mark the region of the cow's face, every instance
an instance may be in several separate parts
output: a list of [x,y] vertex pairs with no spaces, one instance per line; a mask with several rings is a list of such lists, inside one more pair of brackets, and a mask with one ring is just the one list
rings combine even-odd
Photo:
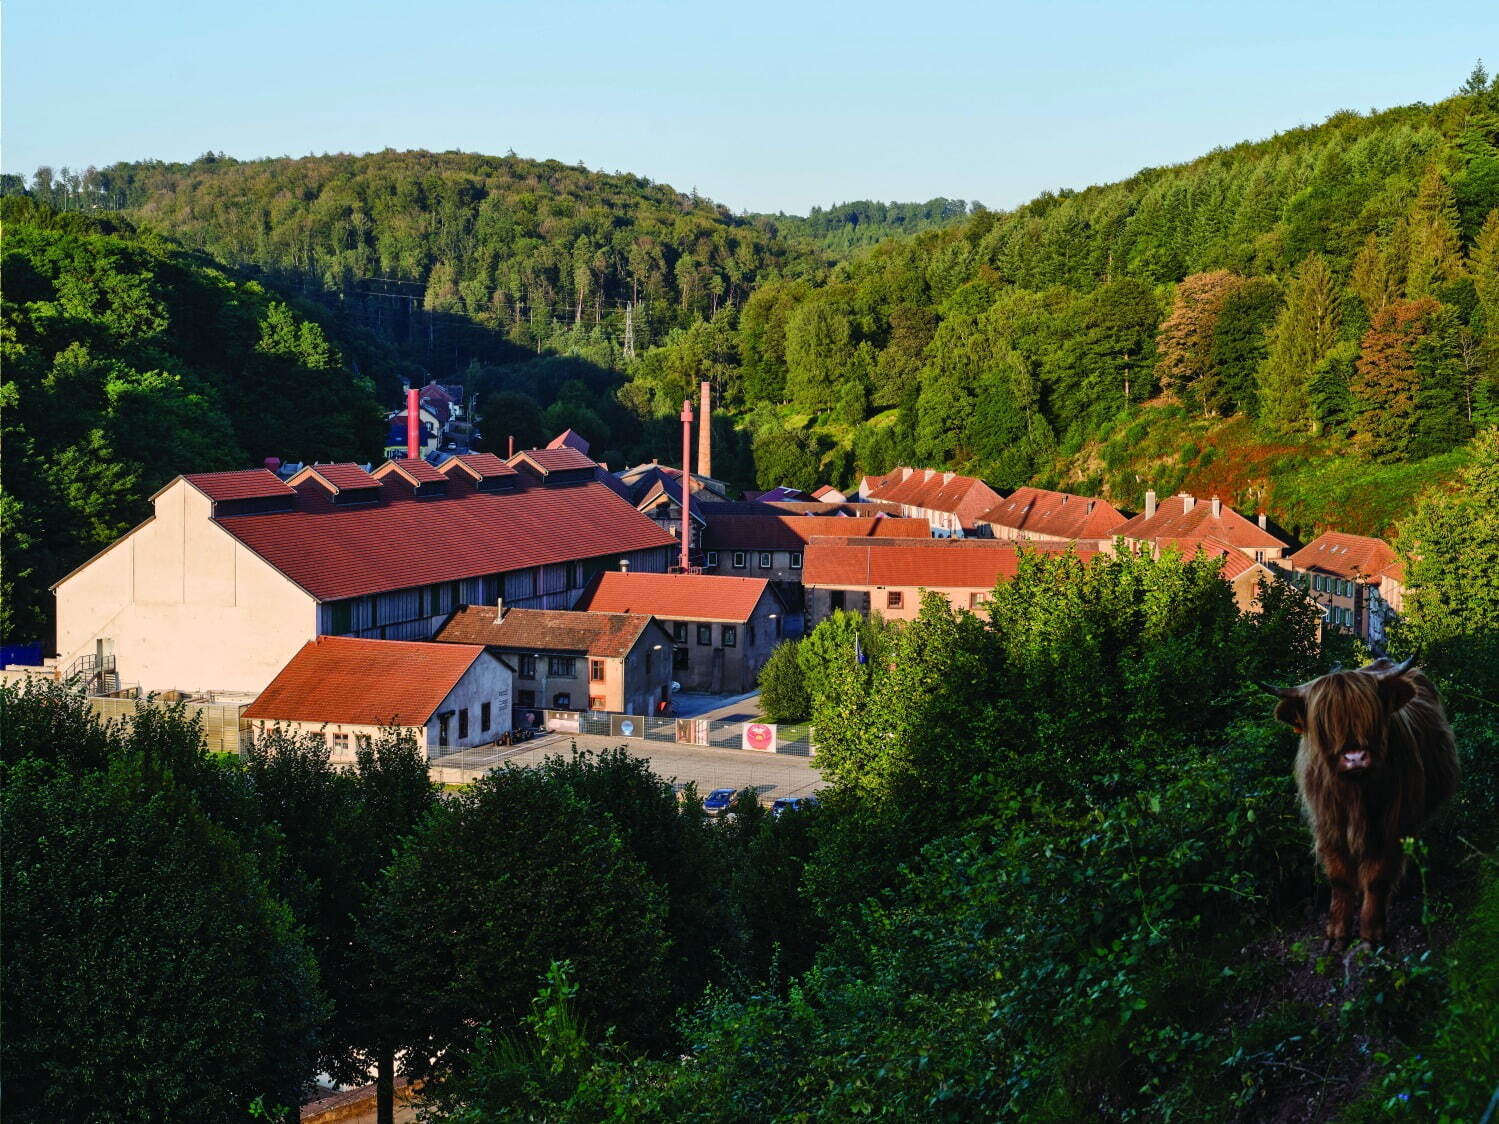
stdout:
[[1352,782],[1379,770],[1384,761],[1390,717],[1413,698],[1416,689],[1408,676],[1408,667],[1382,661],[1358,671],[1336,671],[1296,688],[1282,688],[1274,716],[1302,734],[1308,749],[1320,759],[1329,773]]

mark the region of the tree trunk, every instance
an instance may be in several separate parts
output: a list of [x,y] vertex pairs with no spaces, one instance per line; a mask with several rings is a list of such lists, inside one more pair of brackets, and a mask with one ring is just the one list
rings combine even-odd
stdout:
[[377,1124],[394,1124],[394,1050],[382,1047],[377,1060],[376,1098],[377,1114]]

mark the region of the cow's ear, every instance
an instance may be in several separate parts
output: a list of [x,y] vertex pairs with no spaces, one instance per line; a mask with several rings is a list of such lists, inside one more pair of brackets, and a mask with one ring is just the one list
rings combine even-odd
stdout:
[[1405,706],[1416,696],[1416,685],[1404,674],[1388,675],[1379,680],[1379,691],[1387,713],[1393,714]]
[[1275,710],[1274,715],[1275,719],[1289,725],[1298,733],[1304,732],[1306,711],[1304,700],[1298,695],[1287,695],[1282,697]]

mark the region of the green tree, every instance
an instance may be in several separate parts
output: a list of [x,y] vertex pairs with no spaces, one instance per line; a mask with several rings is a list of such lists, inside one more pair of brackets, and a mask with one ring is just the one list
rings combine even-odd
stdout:
[[793,640],[786,640],[778,644],[762,668],[758,677],[761,710],[768,721],[782,723],[805,721],[810,716],[811,701],[797,654],[798,642]]
[[1306,431],[1313,418],[1307,388],[1318,366],[1338,342],[1341,321],[1338,290],[1333,276],[1322,255],[1310,255],[1301,262],[1287,291],[1285,306],[1270,332],[1266,356],[1257,369],[1259,414],[1268,424],[1284,432]]

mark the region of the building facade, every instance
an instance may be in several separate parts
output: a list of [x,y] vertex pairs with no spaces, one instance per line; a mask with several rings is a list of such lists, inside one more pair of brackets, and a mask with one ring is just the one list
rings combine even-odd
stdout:
[[1393,548],[1382,539],[1327,531],[1288,558],[1286,570],[1318,605],[1327,624],[1353,633],[1368,643],[1383,644],[1389,623],[1399,611],[1385,591],[1392,592],[1390,574],[1399,561]]

